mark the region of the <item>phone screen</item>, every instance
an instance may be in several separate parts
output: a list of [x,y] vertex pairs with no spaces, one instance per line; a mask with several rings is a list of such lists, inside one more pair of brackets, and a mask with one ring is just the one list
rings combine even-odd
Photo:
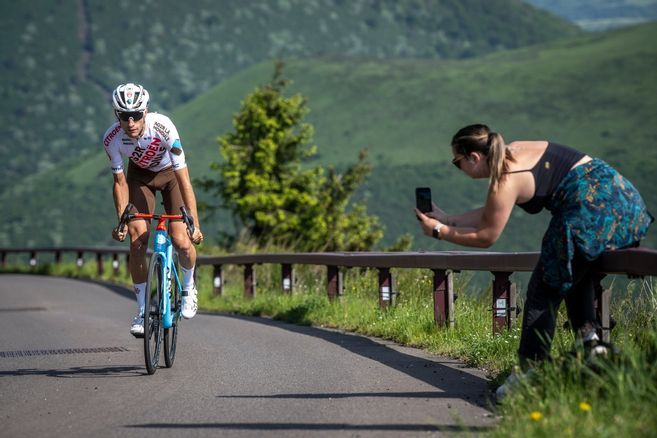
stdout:
[[430,188],[426,187],[417,187],[416,190],[416,205],[417,209],[424,213],[432,211],[432,207],[431,194]]

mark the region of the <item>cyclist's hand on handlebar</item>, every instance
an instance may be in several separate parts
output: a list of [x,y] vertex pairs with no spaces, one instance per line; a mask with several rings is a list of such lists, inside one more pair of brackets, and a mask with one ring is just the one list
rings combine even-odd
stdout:
[[121,232],[118,227],[112,230],[112,237],[116,240],[121,242],[124,241],[127,235],[127,226],[126,228],[125,226]]
[[190,235],[190,239],[193,243],[197,245],[200,244],[203,240],[203,235],[198,227],[195,227],[194,231],[192,235]]

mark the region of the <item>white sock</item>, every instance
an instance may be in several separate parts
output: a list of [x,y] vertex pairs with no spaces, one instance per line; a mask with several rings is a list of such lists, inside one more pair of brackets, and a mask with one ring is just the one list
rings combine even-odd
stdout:
[[192,288],[194,284],[194,268],[188,269],[182,266],[181,265],[182,277],[183,275],[182,286],[183,290],[188,290]]
[[134,290],[136,294],[137,298],[138,306],[141,312],[145,305],[145,298],[146,282],[143,283],[135,284],[134,285]]

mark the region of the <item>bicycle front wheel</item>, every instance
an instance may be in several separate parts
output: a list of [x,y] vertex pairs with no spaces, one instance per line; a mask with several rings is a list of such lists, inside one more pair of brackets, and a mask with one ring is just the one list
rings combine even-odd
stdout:
[[182,295],[178,285],[179,284],[174,277],[174,272],[177,275],[179,265],[176,262],[176,270],[172,272],[172,277],[169,285],[170,287],[171,312],[173,316],[173,326],[164,330],[164,354],[165,364],[167,368],[172,367],[175,358],[177,338],[178,337],[179,321],[181,309],[181,297]]
[[148,274],[145,298],[144,325],[144,354],[147,371],[149,375],[154,374],[158,366],[162,339],[163,335],[162,316],[162,305],[163,293],[162,288],[163,270],[162,257],[155,252],[151,257]]

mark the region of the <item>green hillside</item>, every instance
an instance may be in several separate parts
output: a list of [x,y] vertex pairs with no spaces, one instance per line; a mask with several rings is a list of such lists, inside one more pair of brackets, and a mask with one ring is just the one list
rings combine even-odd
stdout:
[[[387,243],[404,231],[418,232],[412,211],[414,186],[431,185],[435,200],[450,212],[476,207],[483,200],[485,182],[469,180],[450,165],[449,138],[464,124],[483,121],[504,134],[507,139],[547,139],[568,144],[609,161],[638,186],[652,211],[657,211],[657,195],[652,188],[655,178],[650,171],[657,167],[656,133],[657,111],[657,47],[651,43],[657,36],[657,23],[601,34],[592,34],[542,46],[494,54],[480,59],[456,61],[359,61],[339,59],[296,60],[288,62],[286,74],[294,80],[292,91],[300,91],[309,98],[310,120],[314,125],[322,164],[342,164],[355,160],[359,148],[367,147],[376,169],[360,196],[365,196],[372,212],[380,216],[387,229]],[[0,245],[30,243],[108,243],[114,215],[111,204],[111,177],[104,154],[100,153],[91,159],[78,159],[77,165],[63,166],[68,170],[34,178],[12,188],[1,196],[2,203],[12,206],[10,216],[0,230]],[[230,129],[230,115],[238,109],[240,100],[258,84],[268,81],[273,68],[269,61],[242,72],[171,113],[181,133],[193,176],[208,172],[208,163],[219,158],[216,137]],[[496,250],[538,250],[542,229],[549,216],[530,217],[518,210]],[[453,249],[442,243],[418,238],[416,249]],[[221,225],[216,222],[204,226],[210,236]],[[654,229],[647,244],[657,246]],[[82,215],[86,219],[71,219],[72,214]]]
[[3,120],[0,129],[1,187],[31,173],[59,167],[58,163],[72,157],[84,157],[98,146],[100,137],[113,118],[108,103],[110,92],[117,84],[130,81],[144,83],[156,99],[152,107],[170,111],[247,67],[277,57],[304,58],[337,54],[354,58],[382,59],[395,58],[463,58],[555,39],[580,32],[575,26],[517,0],[305,0],[198,0],[187,2],[171,0],[142,0],[138,2],[68,1],[33,0],[28,2],[0,2],[0,17],[3,35],[0,47],[0,110]]

